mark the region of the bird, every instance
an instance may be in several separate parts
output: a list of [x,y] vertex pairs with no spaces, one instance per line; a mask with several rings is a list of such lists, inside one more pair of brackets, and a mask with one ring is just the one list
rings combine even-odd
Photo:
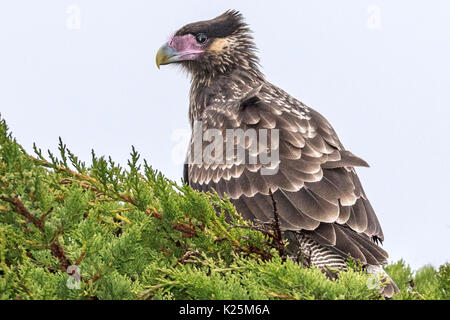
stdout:
[[187,24],[171,35],[168,40],[157,52],[156,63],[158,68],[163,65],[175,64],[190,75],[189,118],[192,134],[184,168],[184,181],[197,191],[215,191],[220,197],[228,197],[245,220],[267,224],[274,219],[273,204],[276,203],[280,228],[291,247],[307,259],[310,264],[322,269],[346,270],[348,258],[359,261],[368,272],[386,280],[379,293],[389,298],[399,291],[397,286],[383,269],[388,260],[388,254],[380,245],[384,240],[384,235],[379,221],[356,172],[356,167],[369,167],[367,162],[345,149],[334,129],[324,116],[268,81],[262,71],[252,31],[241,13],[235,10],[229,10],[213,19]]

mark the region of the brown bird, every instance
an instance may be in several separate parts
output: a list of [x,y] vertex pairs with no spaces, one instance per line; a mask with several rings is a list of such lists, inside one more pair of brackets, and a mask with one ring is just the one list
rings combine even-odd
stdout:
[[320,268],[346,269],[346,261],[349,256],[358,260],[367,267],[368,272],[380,274],[389,283],[380,289],[385,296],[391,297],[399,289],[381,267],[387,263],[388,254],[379,245],[384,239],[381,226],[356,174],[355,167],[369,167],[366,162],[345,149],[329,122],[320,114],[267,81],[261,71],[251,31],[238,11],[228,11],[214,19],[190,24],[179,29],[158,52],[156,58],[157,66],[176,63],[189,72],[192,77],[190,96],[189,117],[193,132],[184,172],[184,180],[195,189],[202,191],[216,190],[220,196],[227,195],[245,219],[266,223],[273,220],[273,199],[277,205],[284,236],[296,250],[297,256],[307,257],[310,263]]

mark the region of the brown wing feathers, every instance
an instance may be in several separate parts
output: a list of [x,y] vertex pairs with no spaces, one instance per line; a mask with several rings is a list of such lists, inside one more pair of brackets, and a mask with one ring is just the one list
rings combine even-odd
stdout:
[[[293,104],[282,103],[273,96],[280,91],[269,88],[257,87],[235,103],[224,105],[216,105],[206,108],[203,115],[203,129],[216,128],[223,132],[227,129],[280,129],[280,139],[278,147],[280,156],[279,169],[275,175],[261,175],[260,171],[264,164],[248,165],[239,163],[236,158],[230,159],[232,163],[209,166],[198,164],[189,165],[188,170],[189,181],[192,187],[203,191],[214,189],[220,194],[226,194],[231,198],[237,209],[246,219],[268,222],[273,218],[272,200],[269,194],[270,189],[273,193],[279,209],[282,229],[302,231],[320,244],[332,247],[343,255],[350,255],[364,263],[375,264],[386,263],[387,253],[375,244],[371,239],[383,239],[382,231],[376,215],[366,197],[353,167],[358,166],[368,166],[366,162],[344,149],[331,126],[321,115],[297,102]],[[250,139],[242,143],[248,157],[252,143],[258,143]]]

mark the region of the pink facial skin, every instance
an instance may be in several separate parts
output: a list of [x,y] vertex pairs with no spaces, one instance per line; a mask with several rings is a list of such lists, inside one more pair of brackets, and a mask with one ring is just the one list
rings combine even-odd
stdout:
[[198,43],[193,35],[188,34],[181,36],[171,36],[168,41],[168,46],[174,50],[177,55],[178,61],[189,60],[193,60],[197,58],[200,54],[204,52],[202,45]]

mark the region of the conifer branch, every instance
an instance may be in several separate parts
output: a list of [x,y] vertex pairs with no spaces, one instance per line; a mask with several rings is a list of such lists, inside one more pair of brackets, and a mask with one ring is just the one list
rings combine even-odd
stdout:
[[[271,194],[273,207],[273,221],[249,224],[236,210],[228,199],[221,199],[215,192],[203,193],[192,190],[188,185],[179,186],[151,168],[145,160],[142,169],[139,163],[139,155],[134,148],[127,169],[123,169],[110,158],[97,158],[93,152],[92,165],[86,166],[59,140],[59,159],[51,153],[48,162],[42,155],[41,151],[35,147],[37,158],[30,157],[9,133],[5,123],[0,119],[0,277],[1,297],[7,299],[179,299],[191,300],[227,298],[231,297],[244,300],[261,299],[355,299],[359,300],[380,299],[379,291],[367,288],[368,275],[360,268],[348,265],[349,272],[341,273],[337,279],[330,281],[316,268],[305,268],[286,258],[280,218],[275,195]],[[403,261],[386,267],[401,288],[401,299],[448,299],[448,280],[450,276],[450,263],[437,270],[429,266],[417,277]],[[65,273],[73,258],[76,266],[83,264],[72,276],[79,276],[83,286],[80,290],[61,287],[70,276]],[[415,287],[411,288],[397,279],[414,279]]]
[[[14,207],[16,212],[21,215],[27,219],[27,223],[31,222],[36,228],[42,232],[44,231],[43,221],[39,220],[32,216],[30,212],[26,209],[22,201],[18,197],[10,198],[5,197],[1,195],[0,200],[9,203]],[[61,270],[65,272],[66,270],[71,264],[67,258],[63,249],[57,242],[56,238],[50,245],[51,254],[55,257],[59,259],[60,265]]]
[[42,231],[43,231],[43,225],[41,221],[32,216],[28,210],[25,207],[21,200],[17,197],[11,198],[13,199],[2,196],[0,196],[0,200],[11,204],[15,209],[17,213],[21,215],[27,219],[27,223],[31,223],[38,229]]

